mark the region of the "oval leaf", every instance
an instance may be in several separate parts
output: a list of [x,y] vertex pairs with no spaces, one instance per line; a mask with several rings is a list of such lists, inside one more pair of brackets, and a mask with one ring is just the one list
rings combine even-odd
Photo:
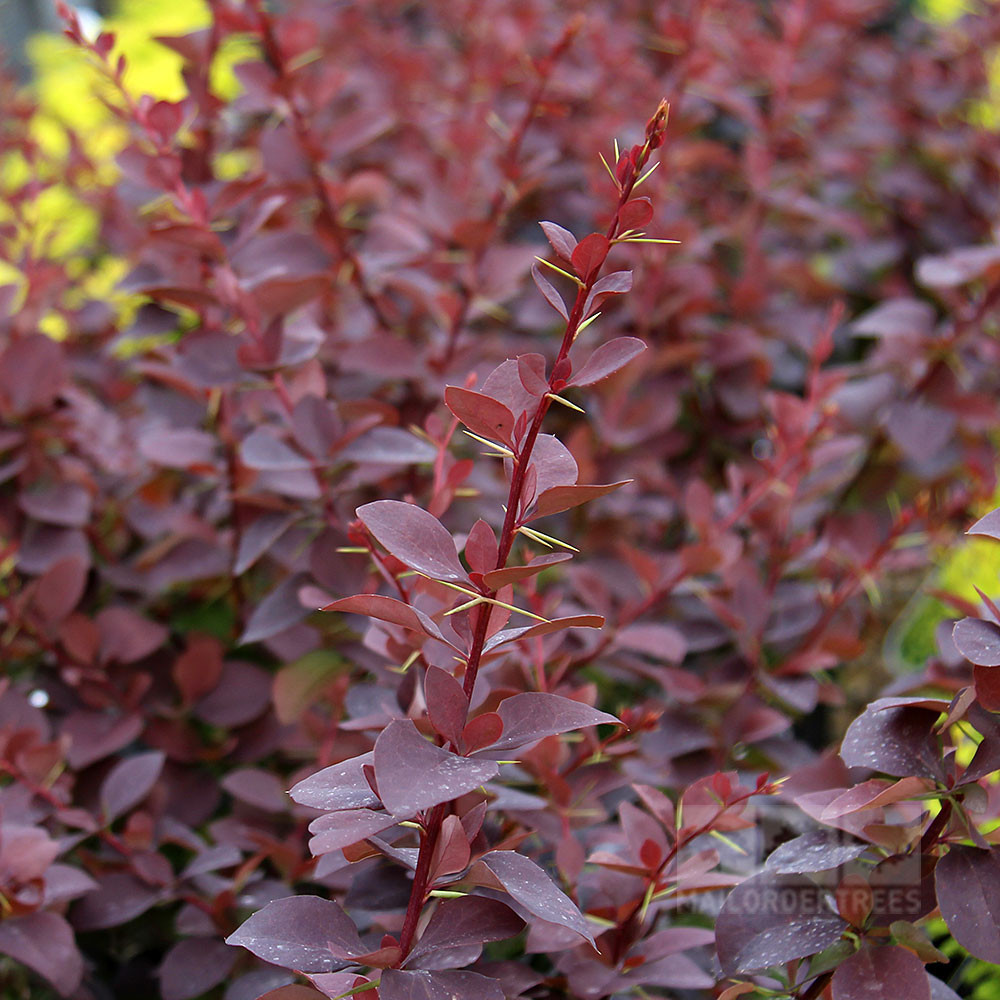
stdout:
[[555,486],[545,490],[536,500],[528,521],[567,510],[612,492],[632,482],[632,480],[626,480],[609,484]]
[[497,981],[474,973],[462,971],[406,971],[387,969],[381,976],[378,993],[380,1000],[504,1000],[504,993]]
[[498,706],[497,713],[504,723],[503,734],[491,749],[504,750],[520,747],[545,737],[599,724],[622,724],[614,716],[577,701],[554,694],[539,692],[525,692],[506,699]]
[[539,290],[546,299],[563,318],[568,320],[568,309],[560,293],[545,275],[538,263],[533,263],[531,270],[532,277]]
[[923,962],[910,950],[895,945],[875,946],[866,946],[849,957],[837,967],[832,980],[833,1000],[870,1000],[883,997],[905,997],[909,1000],[931,1000],[931,993]]
[[976,957],[995,964],[1000,963],[1000,854],[996,849],[986,850],[955,844],[938,863],[935,870],[935,882],[941,914],[955,939],[969,952]]
[[960,653],[973,664],[986,667],[1000,666],[1000,627],[991,622],[975,618],[966,618],[955,624],[952,635],[953,640]]
[[312,896],[293,896],[272,901],[242,924],[240,928],[226,939],[226,944],[244,947],[259,958],[276,965],[308,973],[338,971],[350,964],[344,957],[351,954],[360,955],[365,951],[354,923],[335,902]]
[[637,338],[620,336],[599,346],[571,380],[569,384],[575,386],[586,386],[595,384],[613,375],[640,354],[646,350],[646,345]]
[[554,251],[566,261],[570,261],[577,244],[575,236],[568,230],[552,222],[542,221],[540,225]]
[[434,516],[414,505],[392,500],[381,500],[358,507],[356,513],[371,533],[388,552],[418,572],[434,579],[468,583],[468,577],[462,565],[452,536]]
[[846,924],[825,902],[825,891],[807,878],[765,873],[751,878],[736,887],[726,899],[716,923],[717,950],[723,971],[728,975],[761,971],[819,953],[839,940]]
[[497,775],[498,767],[494,762],[463,757],[436,746],[424,739],[410,720],[395,720],[388,725],[378,737],[374,750],[375,775],[380,797],[386,808],[398,819],[408,819],[420,811],[455,798],[476,788]]
[[577,274],[584,282],[590,281],[603,264],[610,250],[610,243],[607,237],[599,233],[592,233],[579,242],[573,251],[570,259]]
[[493,441],[498,441],[510,447],[513,445],[512,434],[515,421],[514,415],[505,404],[490,396],[460,387],[450,386],[445,389],[445,402],[450,411],[474,433]]

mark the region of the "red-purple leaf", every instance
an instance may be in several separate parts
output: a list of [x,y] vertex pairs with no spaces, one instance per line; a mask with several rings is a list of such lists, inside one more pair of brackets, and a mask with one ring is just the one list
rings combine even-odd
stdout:
[[567,307],[560,293],[543,272],[536,262],[531,269],[532,278],[539,290],[545,298],[562,317],[567,320],[569,315]]
[[380,805],[380,800],[372,791],[364,776],[363,767],[373,765],[374,754],[370,751],[364,754],[343,761],[320,770],[294,785],[288,794],[294,801],[302,805],[325,810],[338,810],[373,807]]
[[627,337],[620,337],[600,345],[576,373],[568,384],[575,386],[587,386],[595,384],[614,374],[640,354],[646,350],[646,346],[639,338]]
[[610,243],[605,235],[598,233],[592,233],[579,242],[572,252],[571,258],[572,264],[578,276],[585,282],[590,281],[604,263],[610,249]]
[[420,811],[455,798],[480,786],[498,774],[498,766],[493,762],[463,757],[436,746],[424,739],[410,720],[396,720],[389,723],[377,739],[374,750],[375,775],[383,804],[398,819],[408,819]]
[[297,573],[285,578],[269,593],[264,597],[253,611],[239,640],[241,645],[266,640],[296,624],[310,613],[310,609],[303,604],[298,595],[308,578],[304,573]]
[[905,948],[894,945],[873,946],[866,943],[860,950],[851,955],[837,967],[832,980],[832,1000],[880,1000],[885,997],[905,997],[909,1000],[931,1000],[931,993],[923,962],[912,952]]
[[402,627],[409,630],[419,632],[441,641],[446,641],[436,623],[421,611],[396,599],[378,595],[357,595],[336,601],[326,606],[321,610],[362,615]]
[[475,973],[463,971],[403,971],[395,969],[387,969],[382,973],[378,991],[380,1000],[504,1000],[504,993],[497,981]]
[[868,848],[868,844],[848,838],[842,834],[836,835],[824,830],[813,830],[781,845],[767,858],[765,864],[767,869],[777,874],[797,874],[824,871],[840,867],[856,859]]
[[484,574],[493,569],[496,565],[498,554],[498,545],[495,532],[486,521],[480,518],[473,526],[467,538],[464,551],[466,559],[472,571]]
[[952,635],[953,640],[960,653],[971,662],[979,666],[990,667],[1000,666],[1000,626],[992,622],[974,618],[965,618],[957,623],[954,627]]
[[160,900],[162,893],[127,872],[113,872],[98,876],[99,887],[76,902],[72,911],[72,922],[78,930],[87,931],[113,927],[126,923],[148,910]]
[[669,625],[650,623],[640,623],[628,626],[617,633],[615,640],[617,646],[642,653],[662,662],[680,663],[687,654],[687,641],[679,630]]
[[620,231],[624,232],[641,230],[653,219],[653,208],[651,200],[645,196],[628,200],[619,212]]
[[632,482],[631,479],[609,484],[579,485],[566,485],[550,487],[539,495],[527,520],[532,520],[564,511],[610,493]]
[[991,511],[976,522],[968,529],[967,534],[971,534],[984,535],[995,539],[1000,540],[1000,507]]
[[357,514],[371,533],[388,552],[418,572],[434,579],[468,583],[468,577],[462,565],[452,536],[436,518],[421,508],[414,505],[392,500],[381,500],[358,507]]
[[452,674],[432,664],[426,671],[424,682],[425,698],[428,716],[436,731],[457,746],[466,723],[468,711],[468,700],[461,685]]
[[18,498],[19,507],[30,517],[42,522],[67,527],[84,527],[89,520],[91,509],[91,497],[89,492],[83,487],[73,483],[64,482],[55,484],[50,487],[22,492]]
[[529,564],[521,566],[514,566],[496,570],[485,574],[484,579],[485,584],[492,590],[498,590],[503,587],[527,579],[552,566],[571,560],[573,555],[567,553],[553,553],[536,556]]
[[540,225],[554,251],[566,261],[570,261],[577,244],[575,236],[568,230],[552,222],[542,221]]
[[471,753],[493,744],[499,739],[503,732],[503,721],[497,713],[485,713],[474,718],[464,727],[461,739],[466,753]]
[[317,856],[350,846],[397,824],[397,819],[383,811],[361,808],[333,812],[318,818],[311,823],[309,829],[314,835],[309,842],[309,849],[313,855]]
[[555,884],[545,871],[528,858],[514,851],[492,851],[483,856],[480,863],[489,870],[508,894],[529,912],[546,921],[566,927],[593,943],[594,939],[585,918],[576,906]]
[[544,692],[524,692],[508,698],[500,703],[497,712],[504,724],[502,737],[492,746],[490,750],[506,750],[517,748],[545,737],[599,724],[621,724],[614,716],[568,698]]
[[104,662],[116,661],[122,663],[132,663],[144,658],[164,644],[168,635],[166,628],[140,615],[130,608],[123,606],[114,606],[103,609],[97,616],[96,620],[100,634],[99,658]]
[[228,947],[221,941],[209,938],[193,938],[176,943],[168,951],[160,968],[159,975],[163,1000],[188,1000],[201,995],[226,979],[238,956],[237,952]]
[[476,896],[468,896],[460,899],[447,899],[439,903],[418,942],[408,958],[408,962],[414,962],[424,955],[441,949],[481,944],[493,941],[505,940],[521,932],[525,922],[502,901]]
[[954,844],[935,867],[935,882],[941,914],[955,939],[969,952],[976,957],[995,964],[1000,963],[1000,852],[995,848],[988,850]]
[[221,783],[222,788],[238,800],[266,812],[279,813],[287,811],[290,807],[283,783],[274,773],[257,768],[241,768],[233,771],[224,777]]
[[631,290],[633,282],[632,270],[623,270],[614,272],[599,279],[594,285],[588,297],[584,307],[584,315],[588,315],[606,296],[625,294]]
[[517,361],[519,378],[524,389],[533,395],[540,397],[545,395],[549,390],[549,384],[546,377],[546,361],[542,355],[535,353],[530,353],[518,356]]
[[349,965],[341,956],[366,952],[354,924],[336,902],[313,896],[291,896],[271,902],[254,914],[226,939],[226,944],[244,947],[259,958],[277,965],[307,973],[335,972]]
[[48,980],[63,997],[73,994],[80,984],[83,972],[83,959],[77,947],[72,929],[62,917],[52,912],[37,911],[26,915],[8,918],[0,922],[0,952],[27,966]]
[[846,924],[825,902],[825,890],[805,877],[765,873],[753,877],[736,887],[726,899],[716,923],[717,949],[723,972],[728,975],[761,971],[819,953],[839,940]]
[[515,421],[514,415],[505,404],[490,396],[460,387],[450,386],[445,389],[445,403],[452,413],[474,433],[493,441],[498,441],[512,447],[512,434]]
[[283,471],[309,469],[310,461],[292,447],[263,428],[258,427],[240,444],[240,459],[249,468],[266,471]]
[[143,433],[138,442],[140,453],[150,461],[158,465],[171,468],[188,469],[193,467],[210,465],[214,462],[217,439],[210,434],[195,429],[155,427]]
[[488,640],[484,648],[486,652],[506,643],[520,639],[533,638],[576,627],[597,628],[602,628],[606,620],[600,615],[578,615],[560,618],[530,626],[526,626],[502,631],[497,633]]
[[108,774],[102,783],[100,796],[103,816],[107,822],[120,816],[139,803],[148,795],[161,773],[166,756],[160,750],[127,758],[117,763]]
[[233,571],[237,575],[244,573],[297,521],[296,514],[278,511],[264,511],[245,527],[240,535],[239,544]]
[[842,743],[841,758],[850,767],[865,767],[898,777],[914,775],[943,780],[940,752],[932,733],[939,714],[935,711],[909,705],[885,705],[883,700],[877,700],[869,705],[865,712],[850,725]]
[[195,708],[195,715],[211,725],[227,728],[244,725],[258,718],[267,710],[271,702],[272,676],[257,665],[236,661],[224,663],[219,681],[213,690],[198,702]]

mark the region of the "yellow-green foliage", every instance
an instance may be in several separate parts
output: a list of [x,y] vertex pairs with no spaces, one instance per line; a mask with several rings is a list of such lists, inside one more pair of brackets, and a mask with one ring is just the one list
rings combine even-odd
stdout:
[[[88,56],[61,34],[39,34],[29,41],[29,52],[35,71],[32,93],[38,109],[29,126],[38,150],[37,160],[30,164],[17,152],[0,159],[0,219],[12,219],[11,209],[3,206],[4,197],[34,177],[45,184],[20,221],[16,238],[0,249],[0,283],[24,284],[15,262],[28,247],[33,255],[70,262],[81,296],[114,301],[114,287],[123,273],[123,263],[112,258],[92,256],[99,222],[93,209],[62,181],[71,130],[94,165],[93,185],[111,185],[116,177],[115,157],[126,141],[125,131],[102,101],[102,96],[115,104],[121,100]],[[122,0],[116,12],[100,26],[116,36],[115,56],[124,55],[127,62],[125,85],[132,95],[148,94],[158,99],[180,100],[187,92],[181,75],[182,59],[177,53],[155,41],[156,37],[183,34],[210,25],[210,10],[205,0]],[[231,68],[244,49],[231,43],[212,66],[213,86],[221,95],[232,95],[238,87]],[[43,331],[58,337],[66,334],[63,317],[51,312],[41,323]]]

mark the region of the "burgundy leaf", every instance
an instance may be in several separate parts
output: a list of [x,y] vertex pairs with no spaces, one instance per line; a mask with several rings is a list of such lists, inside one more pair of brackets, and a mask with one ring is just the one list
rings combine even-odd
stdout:
[[513,446],[512,435],[515,419],[514,415],[506,405],[491,396],[468,389],[449,385],[445,390],[445,402],[450,411],[474,433],[492,441],[498,441],[508,446]]
[[364,808],[337,811],[318,818],[311,823],[309,829],[314,835],[309,842],[310,853],[317,856],[350,846],[391,827],[396,825],[397,819],[385,812]]
[[72,911],[72,923],[78,930],[87,931],[113,927],[126,923],[145,912],[160,901],[161,893],[129,873],[113,872],[98,876],[99,887],[76,902]]
[[1000,963],[1000,854],[996,848],[988,850],[953,844],[935,868],[935,882],[941,914],[955,939],[969,952],[976,957],[995,964]]
[[226,939],[227,944],[245,948],[264,961],[306,973],[335,972],[349,965],[341,956],[364,954],[365,950],[354,923],[335,902],[314,896],[292,896],[272,901],[254,914]]
[[0,952],[27,966],[48,980],[61,996],[68,996],[76,991],[80,984],[83,972],[83,959],[77,947],[72,929],[62,917],[52,912],[38,911],[26,915],[8,918],[0,922]]
[[121,717],[106,713],[76,710],[65,718],[60,733],[70,741],[66,754],[67,762],[75,769],[82,769],[120,750],[138,737],[143,728],[143,721],[140,716],[132,714]]
[[226,979],[239,954],[220,941],[212,939],[193,938],[178,942],[169,949],[159,970],[159,975],[163,1000],[187,1000],[200,996]]
[[269,593],[264,597],[253,611],[239,640],[239,644],[248,644],[268,639],[296,624],[309,614],[311,609],[303,605],[299,597],[300,589],[308,578],[305,573],[297,573],[284,579]]
[[842,743],[841,758],[850,767],[865,767],[898,777],[914,775],[943,780],[940,752],[932,732],[938,717],[938,712],[909,705],[886,705],[884,699],[875,701],[850,725]]
[[493,762],[466,758],[433,745],[421,736],[411,720],[396,720],[389,723],[376,740],[374,755],[375,773],[381,799],[386,808],[399,819],[408,819],[420,811],[455,798],[478,787],[498,774],[498,766]]
[[369,752],[322,769],[294,785],[288,794],[298,804],[326,810],[337,810],[373,807],[381,804],[364,777],[363,768],[374,763],[374,754]]
[[497,981],[471,972],[459,971],[406,971],[387,969],[382,975],[379,984],[379,1000],[504,1000],[504,994]]
[[569,382],[570,385],[579,386],[593,385],[614,374],[635,358],[646,350],[646,346],[641,340],[631,337],[620,337],[603,344],[597,348]]
[[499,741],[493,745],[492,750],[509,750],[536,741],[545,737],[599,724],[621,724],[615,717],[577,701],[553,694],[540,692],[524,692],[508,698],[501,702],[497,711],[504,724],[503,734]]
[[518,356],[517,360],[519,377],[522,385],[528,393],[539,397],[544,396],[549,390],[546,372],[547,367],[545,359],[542,355],[535,353],[530,353]]
[[572,252],[571,259],[572,264],[578,276],[585,282],[590,281],[603,265],[610,249],[610,243],[607,237],[599,233],[592,233],[579,242]]
[[545,871],[528,858],[514,851],[492,851],[483,856],[480,863],[492,874],[507,893],[529,912],[545,921],[567,927],[592,943],[594,939],[585,918],[573,902],[555,884]]
[[389,500],[381,500],[358,507],[357,514],[371,533],[388,552],[418,572],[434,579],[468,583],[468,577],[462,565],[452,536],[435,517],[415,505]]
[[56,562],[39,578],[32,600],[32,605],[47,622],[54,624],[60,622],[68,616],[78,604],[84,593],[89,572],[89,568],[84,560],[74,555]]
[[378,426],[362,434],[338,452],[337,458],[344,460],[369,463],[380,463],[396,465],[428,463],[434,461],[437,455],[437,451],[434,446],[406,430],[396,427]]
[[552,222],[542,221],[540,225],[554,251],[566,261],[570,261],[577,244],[575,236],[568,230]]
[[1000,507],[993,510],[978,520],[968,529],[967,534],[971,534],[984,535],[995,539],[1000,540]]
[[777,874],[796,874],[825,871],[843,866],[858,858],[868,848],[867,844],[842,835],[836,837],[832,831],[813,830],[783,844],[770,854],[765,863],[767,869]]
[[19,505],[26,514],[36,520],[66,527],[84,527],[90,519],[91,505],[91,495],[84,487],[71,483],[58,483],[46,488],[22,492],[18,498]]
[[166,756],[159,750],[127,758],[117,763],[103,781],[100,793],[102,812],[106,821],[110,821],[122,815],[146,798],[161,773]]
[[256,665],[235,661],[224,663],[219,681],[212,691],[197,703],[194,710],[198,717],[209,724],[226,728],[244,725],[253,721],[269,708],[271,702],[272,676]]
[[826,905],[824,890],[804,877],[765,873],[753,877],[736,887],[726,899],[716,922],[716,936],[719,959],[724,973],[728,975],[761,971],[819,953],[839,940],[847,924]]
[[1000,666],[1000,626],[992,622],[974,618],[966,618],[955,624],[952,636],[955,645],[963,656],[977,666],[991,667]]
[[310,468],[310,461],[296,450],[263,428],[257,428],[240,444],[240,458],[243,464],[249,468],[265,471],[285,471],[306,469]]
[[363,615],[421,633],[444,642],[446,641],[436,623],[421,611],[396,599],[378,595],[357,595],[336,601],[323,607],[322,610]]
[[171,468],[188,469],[193,467],[213,465],[215,457],[216,438],[205,432],[193,429],[157,427],[144,432],[139,440],[139,451],[146,458],[155,464]]
[[878,1000],[891,996],[905,997],[909,1000],[931,1000],[931,993],[923,962],[912,952],[905,948],[894,945],[873,946],[866,944],[837,967],[832,980],[832,992],[834,1000]]
[[532,278],[539,290],[545,298],[564,319],[568,320],[569,316],[567,307],[560,293],[543,272],[536,262],[531,269]]
[[466,723],[469,705],[462,686],[454,676],[441,668],[431,665],[426,671],[424,683],[428,717],[437,732],[457,746]]
[[625,294],[631,290],[633,282],[632,270],[623,270],[614,272],[599,279],[594,285],[588,297],[584,307],[585,316],[607,296]]
[[484,574],[494,569],[498,555],[498,545],[495,532],[485,520],[479,519],[474,524],[467,538],[464,551],[467,562],[473,571]]
[[576,627],[599,628],[603,627],[605,620],[601,615],[578,615],[560,618],[530,626],[525,626],[498,632],[487,641],[483,651],[488,652],[506,643],[520,639],[537,637]]
[[539,495],[527,520],[532,520],[567,510],[589,501],[608,494],[632,482],[632,480],[624,480],[612,484],[590,485],[566,485],[550,487]]
[[671,626],[651,623],[642,623],[628,626],[618,632],[615,641],[618,646],[643,653],[661,662],[680,663],[687,654],[687,641],[679,630]]
[[299,519],[295,514],[278,511],[264,511],[244,527],[240,535],[238,549],[233,570],[234,574],[243,574]]
[[470,754],[478,750],[491,745],[499,739],[503,731],[503,721],[497,713],[485,713],[474,718],[464,727],[461,738],[466,753]]
[[525,922],[502,901],[474,896],[468,896],[460,899],[447,899],[439,903],[418,942],[408,958],[409,962],[416,961],[422,956],[440,949],[482,944],[487,942],[505,940],[521,932]]
[[631,199],[623,205],[619,212],[619,227],[621,232],[642,230],[653,219],[653,205],[648,197],[640,197]]
[[104,662],[115,661],[128,664],[142,659],[164,645],[168,635],[166,628],[143,617],[131,609],[123,606],[114,606],[103,609],[97,616],[96,621],[100,634],[100,659]]
[[271,772],[255,768],[236,769],[224,777],[220,786],[236,799],[261,810],[272,813],[281,813],[287,811],[290,806],[283,784],[279,778]]
[[505,586],[527,579],[552,566],[571,560],[573,556],[569,553],[552,553],[535,556],[530,563],[522,566],[511,566],[489,572],[484,575],[484,582],[492,590],[498,590]]

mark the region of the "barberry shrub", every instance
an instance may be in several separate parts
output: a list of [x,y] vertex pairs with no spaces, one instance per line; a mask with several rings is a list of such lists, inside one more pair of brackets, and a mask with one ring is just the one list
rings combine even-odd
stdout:
[[[938,945],[999,964],[996,770],[1000,615],[992,601],[937,594],[960,622],[941,621],[936,652],[912,675],[887,676],[879,652],[895,611],[995,492],[1000,254],[995,242],[1000,138],[989,126],[985,55],[1000,37],[997,8],[939,27],[886,0],[608,2],[367,0],[343,4],[214,2],[204,29],[159,41],[183,60],[184,98],[170,101],[132,92],[127,55],[64,9],[68,37],[96,71],[95,93],[123,139],[112,170],[85,136],[41,125],[30,94],[6,89],[0,140],[3,194],[0,371],[0,649],[0,951],[12,995],[145,998],[602,998],[649,995],[820,997],[947,997]],[[217,69],[236,54],[237,94],[223,97]],[[92,232],[53,223],[53,204],[91,221]],[[971,530],[996,538],[995,511]],[[940,914],[953,941],[930,937]]]

